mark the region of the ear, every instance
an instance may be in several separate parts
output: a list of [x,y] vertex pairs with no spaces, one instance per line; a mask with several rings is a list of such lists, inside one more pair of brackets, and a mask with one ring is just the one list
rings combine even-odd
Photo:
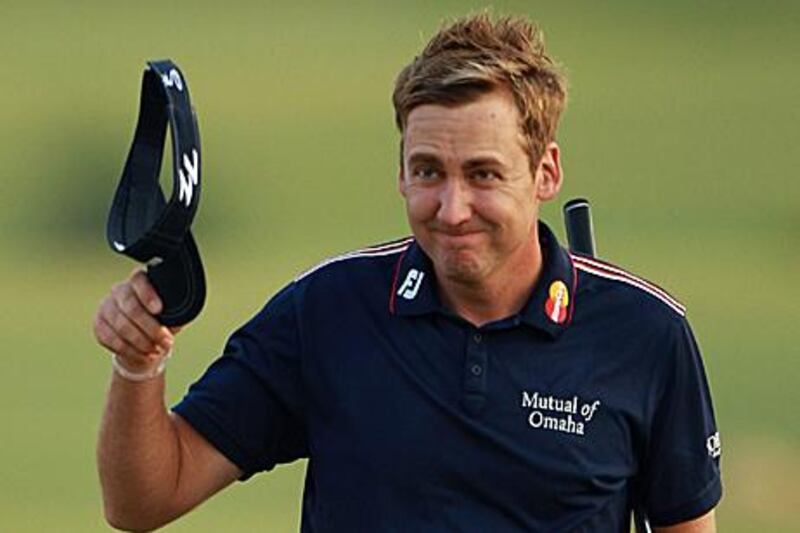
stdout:
[[400,194],[404,197],[406,196],[406,183],[404,177],[404,163],[403,159],[404,147],[404,141],[401,133],[401,138],[399,147],[398,182],[398,190]]
[[406,182],[404,178],[404,173],[402,163],[398,168],[398,190],[400,194],[404,197],[406,196]]
[[549,201],[556,197],[560,190],[563,180],[563,175],[560,160],[560,148],[556,142],[550,142],[546,147],[536,172],[536,190],[537,198],[541,201]]

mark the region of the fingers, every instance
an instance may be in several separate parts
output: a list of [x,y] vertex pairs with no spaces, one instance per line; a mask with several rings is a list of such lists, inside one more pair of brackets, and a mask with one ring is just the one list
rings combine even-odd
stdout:
[[142,271],[135,271],[127,281],[115,285],[101,303],[94,320],[94,334],[99,344],[136,365],[144,365],[160,359],[170,350],[174,338],[173,332],[159,323],[153,315],[161,310],[162,304],[156,292]]
[[141,269],[136,269],[130,279],[131,285],[140,302],[142,302],[152,315],[158,314],[162,308],[162,303],[160,298],[154,288],[150,283],[145,274]]
[[[145,307],[148,300],[142,300],[141,293],[145,294],[144,298],[150,298],[151,306],[153,301],[152,297],[147,295],[148,292],[156,293],[142,272],[138,272],[127,282],[119,284],[113,287],[111,293],[111,299],[122,317],[117,316],[113,309],[109,309],[109,314],[106,318],[114,316],[114,320],[108,322],[130,343],[140,348],[146,346],[141,337],[154,344],[160,344],[164,349],[168,349],[172,334],[153,317],[149,309]],[[139,293],[133,286],[139,285]],[[160,309],[160,300],[157,305]]]
[[112,298],[108,299],[103,305],[103,317],[112,328],[117,335],[127,343],[140,352],[146,354],[156,351],[156,338],[150,338],[150,333],[142,330],[136,323],[145,320],[138,316],[136,322],[130,316],[139,314],[133,305],[128,303],[131,300],[126,300],[120,301],[120,297],[112,292]]
[[126,341],[118,334],[112,325],[108,323],[102,315],[98,313],[95,318],[94,329],[95,337],[100,344],[112,352],[126,358],[143,364],[151,359],[150,354],[142,352]]

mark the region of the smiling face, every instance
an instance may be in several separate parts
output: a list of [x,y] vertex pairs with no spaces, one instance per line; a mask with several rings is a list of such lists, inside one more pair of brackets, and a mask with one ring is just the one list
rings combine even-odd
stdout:
[[457,106],[426,104],[414,108],[408,115],[403,142],[404,147],[399,187],[405,201],[410,226],[421,247],[432,260],[438,277],[443,280],[472,285],[507,279],[537,265],[540,256],[536,225],[540,202],[551,199],[558,191],[561,181],[558,147],[554,142],[549,144],[541,161],[533,174],[521,133],[519,113],[510,94],[502,90],[494,90],[469,103]]

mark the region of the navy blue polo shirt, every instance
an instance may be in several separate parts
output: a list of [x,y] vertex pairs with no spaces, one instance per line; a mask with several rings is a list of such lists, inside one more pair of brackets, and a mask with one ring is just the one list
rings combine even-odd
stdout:
[[449,531],[629,531],[631,509],[643,510],[652,525],[669,525],[702,515],[715,506],[721,495],[718,435],[702,362],[682,305],[659,288],[612,265],[566,252],[544,224],[539,224],[544,267],[527,304],[519,313],[477,328],[441,306],[431,262],[412,237],[333,258],[283,288],[257,315],[230,336],[223,353],[173,409],[243,471],[243,479],[281,463],[308,458],[302,513],[302,532]]

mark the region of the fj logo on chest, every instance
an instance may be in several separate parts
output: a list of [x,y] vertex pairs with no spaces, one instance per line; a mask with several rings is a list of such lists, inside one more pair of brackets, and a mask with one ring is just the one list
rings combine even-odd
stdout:
[[558,397],[550,395],[544,395],[537,391],[522,391],[521,408],[530,410],[527,421],[532,429],[556,431],[582,436],[585,434],[586,426],[593,420],[601,405],[601,400],[586,401],[575,395],[569,398]]

